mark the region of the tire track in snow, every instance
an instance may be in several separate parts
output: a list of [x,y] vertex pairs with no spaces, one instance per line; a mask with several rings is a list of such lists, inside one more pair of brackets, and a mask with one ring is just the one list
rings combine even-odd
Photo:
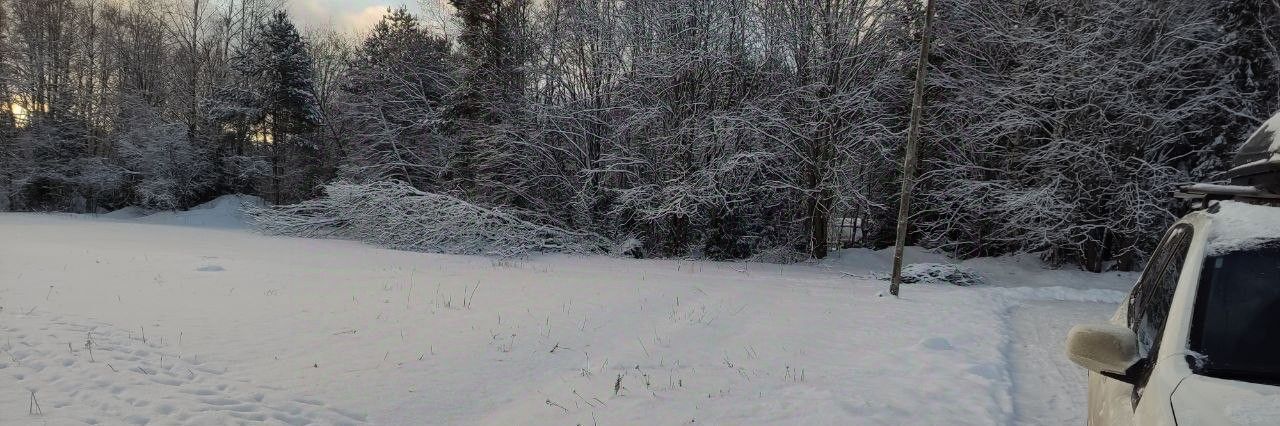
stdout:
[[1013,338],[1010,347],[1010,358],[1013,383],[1014,425],[1084,424],[1087,411],[1087,374],[1085,370],[1074,365],[1065,356],[1065,337],[1070,328],[1076,324],[1105,322],[1115,312],[1116,304],[1060,301],[1028,301],[1013,307],[1009,317]]

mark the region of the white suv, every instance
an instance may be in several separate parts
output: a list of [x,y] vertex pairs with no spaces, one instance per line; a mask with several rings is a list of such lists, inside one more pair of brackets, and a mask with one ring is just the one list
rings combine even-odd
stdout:
[[1088,419],[1090,425],[1195,425],[1262,424],[1280,425],[1280,196],[1275,185],[1280,175],[1280,133],[1280,115],[1276,115],[1245,144],[1230,175],[1233,186],[1195,185],[1183,189],[1185,194],[1200,200],[1203,208],[1180,219],[1163,238],[1125,304],[1121,306],[1108,324],[1076,326],[1067,338],[1067,357],[1090,371]]

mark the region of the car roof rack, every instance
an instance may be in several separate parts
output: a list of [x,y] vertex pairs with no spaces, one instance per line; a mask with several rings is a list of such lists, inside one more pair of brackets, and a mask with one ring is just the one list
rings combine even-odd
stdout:
[[1280,113],[1276,113],[1260,125],[1242,144],[1231,162],[1232,168],[1211,178],[1227,184],[1198,183],[1179,186],[1174,195],[1179,199],[1190,201],[1193,209],[1205,209],[1215,213],[1217,204],[1213,201],[1231,200],[1254,204],[1280,206]]
[[1210,184],[1201,183],[1180,186],[1174,194],[1175,198],[1201,203],[1197,208],[1193,203],[1193,209],[1209,209],[1211,201],[1234,200],[1251,203],[1273,205],[1280,202],[1280,194],[1273,193],[1253,186]]

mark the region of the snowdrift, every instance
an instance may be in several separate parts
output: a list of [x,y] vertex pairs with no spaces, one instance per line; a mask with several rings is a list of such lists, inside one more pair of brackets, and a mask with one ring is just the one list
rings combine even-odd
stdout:
[[393,249],[436,253],[509,257],[533,253],[559,253],[582,254],[607,252],[615,245],[603,237],[589,233],[572,231],[523,219],[507,211],[479,206],[448,195],[423,192],[405,183],[392,181],[368,184],[336,183],[325,185],[325,196],[298,204],[248,209],[247,213],[253,224],[266,233],[299,237],[351,239]]
[[135,206],[127,207],[98,216],[103,218],[153,224],[228,229],[243,229],[248,227],[248,221],[243,212],[249,208],[260,208],[266,204],[260,197],[236,194],[238,195],[225,195],[185,211],[164,211],[152,213]]
[[[865,248],[849,248],[835,251],[819,262],[820,265],[852,273],[865,273],[869,271],[881,272],[891,270],[894,252],[892,248],[877,250]],[[943,254],[938,253],[919,247],[912,246],[905,248],[904,259],[907,264],[920,263],[956,263],[956,261]]]
[[103,214],[100,217],[111,219],[124,220],[130,220],[139,218],[147,215],[148,214],[146,210],[136,206],[130,206],[123,208]]

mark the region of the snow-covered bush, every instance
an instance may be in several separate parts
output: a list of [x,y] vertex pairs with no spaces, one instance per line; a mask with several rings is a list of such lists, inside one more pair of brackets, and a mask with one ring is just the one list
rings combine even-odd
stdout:
[[572,231],[523,219],[511,212],[479,206],[449,195],[423,192],[401,181],[386,181],[368,184],[336,183],[325,185],[325,196],[297,204],[248,209],[246,213],[254,224],[266,233],[304,237],[326,237],[351,239],[396,249],[454,254],[477,254],[507,257],[539,252],[555,252],[580,254],[609,252],[614,247],[610,241],[596,234]]
[[949,284],[959,286],[968,286],[985,284],[985,280],[976,272],[971,269],[952,264],[928,263],[917,263],[904,266],[902,272],[902,282],[908,284]]
[[207,188],[206,178],[211,167],[204,151],[192,144],[186,133],[187,129],[183,124],[165,121],[158,112],[139,101],[121,114],[120,121],[128,124],[114,139],[113,144],[125,173],[133,179],[131,202],[143,208],[161,210],[172,210],[189,206],[198,193]]

